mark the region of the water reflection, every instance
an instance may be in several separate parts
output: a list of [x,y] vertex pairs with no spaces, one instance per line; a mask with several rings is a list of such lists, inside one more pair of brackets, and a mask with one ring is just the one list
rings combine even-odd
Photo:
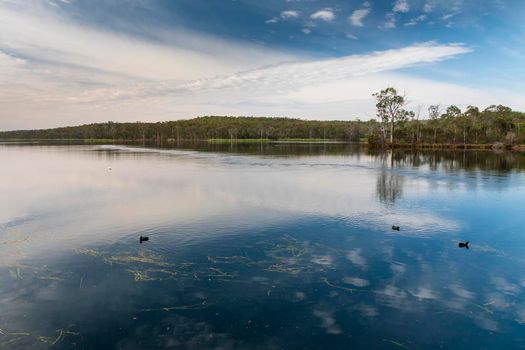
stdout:
[[377,178],[377,183],[376,185],[378,197],[381,202],[387,205],[394,205],[397,199],[398,199],[402,196],[403,186],[404,177],[393,173],[386,170],[381,170],[381,171]]
[[[1,146],[1,164],[11,164],[0,173],[0,347],[10,348],[62,348],[66,349],[133,348],[237,349],[260,348],[421,348],[426,347],[507,349],[525,347],[523,298],[525,290],[524,259],[520,256],[525,246],[520,229],[525,223],[521,213],[525,191],[522,154],[503,155],[504,161],[492,153],[402,152],[375,154],[354,145],[264,145],[247,146],[218,145],[179,149],[111,146]],[[469,251],[457,248],[459,240],[473,241]],[[402,227],[400,232],[390,230],[393,223]],[[152,238],[143,244],[137,242],[141,236]]]

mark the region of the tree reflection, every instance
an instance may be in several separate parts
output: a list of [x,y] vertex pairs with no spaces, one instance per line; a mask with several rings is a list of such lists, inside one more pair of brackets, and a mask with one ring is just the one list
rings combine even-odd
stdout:
[[377,179],[376,186],[376,192],[380,202],[388,206],[392,206],[395,204],[396,200],[402,197],[404,180],[403,176],[398,175],[384,168],[379,174]]

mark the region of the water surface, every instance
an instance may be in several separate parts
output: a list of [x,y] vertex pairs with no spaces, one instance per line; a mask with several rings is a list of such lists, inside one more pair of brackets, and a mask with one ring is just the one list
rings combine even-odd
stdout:
[[[514,349],[525,348],[525,242],[523,238],[525,193],[524,154],[479,152],[371,153],[354,145],[271,144],[267,145],[191,145],[174,149],[143,146],[35,145],[0,145],[0,348],[115,349]],[[457,248],[458,241],[470,241],[470,250]],[[149,236],[149,241],[139,244],[139,235]],[[391,225],[400,225],[400,231],[391,231]]]

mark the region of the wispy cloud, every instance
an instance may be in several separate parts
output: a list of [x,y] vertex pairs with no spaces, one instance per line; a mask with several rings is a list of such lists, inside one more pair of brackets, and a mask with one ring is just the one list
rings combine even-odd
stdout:
[[301,14],[297,11],[293,10],[285,10],[287,11],[282,11],[278,17],[276,16],[269,19],[265,21],[265,23],[270,24],[279,22],[279,20],[285,20],[294,18],[298,18],[300,15]]
[[301,86],[312,84],[317,84],[335,80],[345,79],[357,76],[409,67],[416,64],[436,62],[472,51],[464,46],[455,44],[449,45],[440,45],[433,43],[425,43],[406,47],[401,49],[376,52],[368,55],[358,55],[339,58],[314,61],[288,63],[239,73],[229,76],[216,77],[209,79],[197,80],[185,85],[184,88],[192,91],[204,89],[225,89],[236,88],[253,90],[269,87],[273,90],[289,88],[295,89]]
[[407,0],[397,0],[392,10],[394,12],[398,12],[405,13],[410,11],[410,8],[409,4]]
[[[153,42],[112,32],[75,25],[66,19],[37,7],[30,9],[4,6],[0,2],[0,50],[12,53],[16,57],[24,58],[41,72],[45,73],[45,67],[56,66],[62,69],[92,71],[98,74],[110,74],[121,78],[176,80],[184,80],[236,71],[241,65],[246,69],[254,67],[261,58],[267,64],[278,62],[284,58],[282,54],[256,45],[232,42],[182,29],[167,32],[159,27],[157,40]],[[274,54],[281,58],[269,57]]]
[[408,22],[403,25],[405,26],[414,26],[421,22],[425,21],[427,19],[427,15],[426,14],[422,14],[418,16],[413,18]]
[[366,8],[362,8],[354,11],[353,12],[349,17],[350,22],[353,26],[362,27],[364,26],[363,21],[370,13],[371,9],[367,7]]
[[393,12],[389,12],[385,14],[385,20],[384,24],[379,28],[388,29],[392,29],[396,28],[396,18],[394,13]]
[[[374,104],[370,93],[391,84],[407,89],[412,100],[435,103],[507,104],[519,108],[523,105],[521,96],[479,88],[474,89],[450,83],[440,83],[429,79],[415,78],[394,71],[454,58],[472,51],[465,45],[428,43],[335,58],[317,59],[304,55],[293,55],[264,45],[206,35],[182,28],[148,27],[146,35],[138,36],[78,23],[53,6],[36,6],[37,2],[0,1],[0,127],[4,129],[24,127],[43,127],[101,121],[112,119],[124,121],[169,119],[207,114],[282,115],[323,119],[373,116]],[[332,14],[309,16],[299,13],[298,17],[306,17],[295,29],[309,35],[319,21],[335,21],[333,9],[321,9]],[[278,20],[294,19],[295,14],[276,12]],[[389,12],[394,26],[396,13]],[[345,37],[357,39],[352,31]],[[368,9],[369,4],[363,4],[360,9]]]
[[430,13],[434,11],[435,7],[435,1],[433,0],[429,0],[424,4],[423,8],[423,12],[428,13]]
[[316,20],[320,20],[328,22],[334,21],[335,17],[334,11],[330,8],[324,8],[324,9],[317,11],[310,16],[311,19]]
[[298,11],[290,10],[286,10],[288,11],[284,11],[280,13],[281,18],[286,19],[291,18],[295,18],[299,17],[299,13]]

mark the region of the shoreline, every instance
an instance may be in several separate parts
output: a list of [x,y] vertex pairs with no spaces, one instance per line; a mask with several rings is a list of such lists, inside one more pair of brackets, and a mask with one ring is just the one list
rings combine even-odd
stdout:
[[[371,145],[366,142],[350,141],[331,139],[321,139],[315,138],[311,139],[297,138],[299,139],[288,138],[283,139],[206,139],[202,140],[188,139],[181,139],[177,140],[173,139],[160,140],[154,139],[63,139],[0,139],[0,144],[34,144],[57,143],[100,144],[139,143],[164,144],[195,143],[204,143],[222,145],[233,144],[231,145],[250,144],[352,144],[361,145],[376,150],[391,150],[393,145]],[[474,144],[430,143],[408,144],[402,143],[400,144],[394,144],[394,149],[405,150],[453,150],[457,151],[464,150],[489,151],[508,151],[525,152],[525,144],[511,145],[507,145],[500,143]]]

